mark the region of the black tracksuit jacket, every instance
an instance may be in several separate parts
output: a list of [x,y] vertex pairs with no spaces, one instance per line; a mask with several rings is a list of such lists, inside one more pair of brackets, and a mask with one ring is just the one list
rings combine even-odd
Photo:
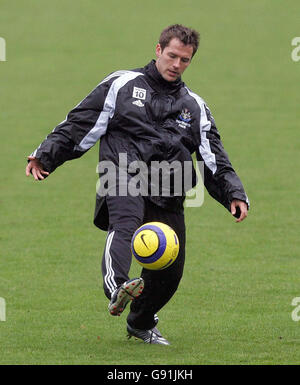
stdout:
[[[153,60],[143,68],[126,71],[117,71],[106,77],[89,95],[70,111],[65,120],[57,126],[31,155],[40,160],[46,170],[50,173],[66,161],[80,157],[100,139],[99,161],[108,160],[118,165],[119,153],[126,153],[128,164],[134,160],[143,161],[149,166],[151,161],[192,161],[192,153],[196,153],[197,159],[204,162],[204,184],[210,195],[229,210],[231,200],[238,199],[249,203],[241,181],[235,172],[223,147],[215,122],[206,104],[201,97],[194,93],[179,79],[174,82],[166,82],[159,73]],[[184,195],[169,197],[161,196],[151,196],[147,198],[163,208],[174,211],[183,211]],[[106,230],[108,225],[108,215],[104,197],[97,195],[94,222],[99,228]]]

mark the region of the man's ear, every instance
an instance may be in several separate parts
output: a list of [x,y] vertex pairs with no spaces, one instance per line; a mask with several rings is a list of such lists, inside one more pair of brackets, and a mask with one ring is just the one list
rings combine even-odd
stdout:
[[162,50],[160,45],[159,42],[156,46],[156,51],[155,49],[156,55],[156,57],[159,58],[161,56]]

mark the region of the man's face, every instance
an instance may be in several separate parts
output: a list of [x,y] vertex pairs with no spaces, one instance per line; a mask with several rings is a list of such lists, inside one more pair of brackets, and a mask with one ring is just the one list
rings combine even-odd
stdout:
[[182,75],[185,70],[189,65],[191,61],[193,53],[193,46],[183,44],[178,38],[173,38],[169,43],[169,45],[165,47],[163,51],[162,50],[160,44],[157,44],[156,49],[156,55],[157,57],[156,66],[158,70],[164,79],[170,82],[175,81]]

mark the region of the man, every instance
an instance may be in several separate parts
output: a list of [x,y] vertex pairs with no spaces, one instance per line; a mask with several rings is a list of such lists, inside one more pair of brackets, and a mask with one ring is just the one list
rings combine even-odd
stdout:
[[[195,31],[177,24],[166,28],[161,34],[156,49],[157,61],[152,60],[146,67],[128,71],[117,71],[107,77],[81,102],[69,113],[65,121],[59,124],[38,148],[28,158],[27,177],[31,172],[35,180],[42,180],[64,162],[81,156],[100,139],[100,150],[99,165],[109,161],[115,166],[116,176],[112,194],[97,192],[94,222],[97,227],[108,232],[102,263],[104,292],[110,301],[109,312],[113,315],[120,315],[128,303],[132,300],[127,321],[127,335],[142,339],[146,343],[168,345],[169,343],[156,328],[158,318],[156,314],[170,299],[176,291],[182,276],[185,256],[185,229],[183,207],[185,191],[178,195],[171,188],[169,194],[142,194],[134,195],[126,194],[119,193],[136,174],[121,164],[120,154],[126,154],[128,163],[143,162],[149,172],[154,161],[180,162],[192,162],[191,154],[196,153],[197,159],[204,162],[204,183],[209,193],[229,210],[239,223],[247,217],[248,199],[241,183],[233,168],[223,147],[213,118],[205,102],[182,83],[181,76],[189,65],[198,48],[199,34]],[[131,263],[130,241],[135,230],[144,222],[159,221],[169,224],[178,235],[180,247],[176,261],[167,269],[159,271],[142,270],[140,278],[129,279],[128,275]],[[99,167],[100,184],[105,171]],[[190,177],[195,185],[194,169]],[[119,176],[125,172],[125,179]]]

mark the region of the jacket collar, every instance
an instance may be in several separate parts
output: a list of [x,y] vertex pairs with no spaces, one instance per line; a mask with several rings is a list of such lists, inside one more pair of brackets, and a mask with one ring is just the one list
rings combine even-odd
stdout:
[[153,60],[151,62],[144,67],[144,72],[150,84],[153,88],[156,91],[160,93],[172,94],[178,92],[184,85],[184,84],[179,77],[175,82],[169,82],[164,79],[159,72],[156,66],[155,62],[157,61]]

